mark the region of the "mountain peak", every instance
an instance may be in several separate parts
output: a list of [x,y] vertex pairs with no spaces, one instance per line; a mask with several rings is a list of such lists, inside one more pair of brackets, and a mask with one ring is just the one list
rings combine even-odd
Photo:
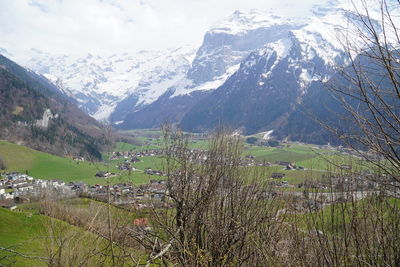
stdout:
[[3,55],[7,57],[11,57],[12,55],[7,51],[8,50],[2,47],[0,47],[0,55]]
[[259,28],[265,27],[269,27],[276,24],[288,24],[295,23],[296,19],[291,18],[284,16],[278,15],[278,13],[273,10],[265,11],[264,12],[257,10],[251,9],[253,10],[241,11],[237,10],[230,16],[226,19],[218,23],[211,28],[210,33],[224,33],[233,35],[238,34],[245,33],[252,30]]

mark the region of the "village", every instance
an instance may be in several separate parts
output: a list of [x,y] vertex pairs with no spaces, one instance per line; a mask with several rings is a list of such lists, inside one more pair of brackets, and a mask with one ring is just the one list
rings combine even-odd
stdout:
[[[167,192],[166,178],[168,174],[161,170],[157,170],[150,167],[145,167],[143,173],[149,176],[149,182],[145,184],[137,185],[127,182],[123,182],[112,185],[97,184],[91,185],[81,182],[71,182],[67,183],[57,179],[51,179],[47,180],[34,178],[25,173],[12,172],[1,175],[0,180],[0,207],[6,208],[11,210],[16,209],[18,204],[22,204],[42,199],[47,196],[51,196],[60,199],[79,197],[83,197],[92,198],[104,202],[108,201],[108,191],[110,192],[111,200],[114,205],[129,206],[137,208],[145,208],[151,205],[165,204]],[[299,190],[312,189],[322,191],[327,190],[331,185],[338,190],[345,188],[355,191],[369,191],[377,190],[379,183],[374,182],[370,179],[366,180],[361,178],[367,174],[363,173],[359,178],[354,173],[344,179],[335,176],[330,185],[325,182],[304,179],[304,182],[296,184],[291,183],[285,180],[286,175],[291,171],[306,171],[306,168],[287,161],[276,161],[273,163],[265,161],[261,162],[251,155],[246,155],[240,159],[240,166],[252,167],[255,166],[274,167],[275,172],[272,172],[265,177],[269,182],[272,188],[275,188],[276,193],[280,193],[280,188],[285,188],[298,194]],[[110,159],[118,162],[117,168],[121,171],[135,171],[134,163],[140,162],[142,157],[158,157],[164,155],[163,150],[157,149],[152,150],[120,152],[112,152]],[[207,160],[207,151],[199,149],[190,149],[191,159],[196,159],[201,164]],[[104,171],[100,171],[95,174],[96,177],[107,179],[117,176],[117,174]],[[350,170],[351,166],[344,164],[339,167],[344,170]],[[75,157],[74,160],[78,162],[86,161],[83,157]],[[150,179],[151,176],[155,176],[154,178]]]
[[[94,185],[88,185],[82,182],[74,182],[66,183],[62,181],[54,179],[49,180],[35,179],[29,175],[16,172],[2,174],[0,181],[0,207],[12,210],[16,209],[18,204],[28,203],[32,201],[37,201],[46,197],[53,197],[58,199],[62,199],[78,197],[87,197],[96,199],[101,201],[107,199],[107,186],[98,184]],[[124,203],[136,204],[138,208],[143,208],[148,205],[139,202],[145,202],[149,200],[161,201],[166,193],[166,186],[165,181],[161,181],[151,180],[149,183],[138,186],[128,183],[115,184],[109,187],[113,203],[117,205]]]

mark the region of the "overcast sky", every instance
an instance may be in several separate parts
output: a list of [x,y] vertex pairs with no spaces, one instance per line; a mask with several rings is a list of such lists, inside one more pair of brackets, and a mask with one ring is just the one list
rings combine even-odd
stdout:
[[71,54],[78,53],[127,52],[145,49],[160,49],[176,47],[187,44],[197,47],[201,44],[204,33],[213,25],[232,14],[236,10],[247,10],[251,9],[268,10],[272,8],[280,12],[292,15],[305,15],[312,5],[322,3],[326,0],[0,0],[0,47],[5,48],[16,57],[18,53],[34,48],[53,53],[62,53]]

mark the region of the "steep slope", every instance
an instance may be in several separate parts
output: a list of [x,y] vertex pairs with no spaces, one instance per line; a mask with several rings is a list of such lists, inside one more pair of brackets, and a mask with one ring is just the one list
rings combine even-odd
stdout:
[[175,123],[181,120],[188,110],[200,101],[203,97],[207,95],[207,92],[200,91],[196,91],[189,94],[171,97],[175,92],[171,89],[165,93],[154,102],[138,110],[133,113],[129,113],[125,116],[124,121],[115,123],[114,127],[125,130],[132,129],[143,129],[159,127],[164,123]]
[[[382,128],[387,133],[397,132],[398,118],[400,114],[400,103],[395,95],[395,89],[385,66],[382,62],[376,60],[376,58],[359,54],[354,60],[358,66],[362,66],[362,69],[368,69],[368,72],[362,73],[357,67],[357,73],[351,65],[344,69],[345,75],[339,73],[335,73],[330,80],[324,83],[315,83],[310,87],[301,104],[297,105],[294,112],[292,112],[288,118],[288,123],[282,125],[276,128],[274,134],[278,139],[288,138],[292,140],[299,140],[310,143],[315,143],[319,144],[328,142],[336,144],[340,143],[337,136],[347,137],[346,141],[364,148],[359,142],[359,138],[365,134],[365,129],[377,134]],[[355,75],[362,75],[362,79],[366,79],[364,75],[368,75],[368,87],[365,87],[365,95],[361,94],[360,88]],[[393,68],[396,69],[400,67],[399,55],[397,51],[391,53],[394,59]],[[368,124],[368,128],[361,129],[357,126],[364,123],[364,122]],[[325,130],[325,126],[335,130],[335,134]],[[368,102],[360,100],[365,96],[369,98]],[[357,122],[357,116],[364,119]],[[370,85],[378,86],[371,89]],[[378,94],[377,94],[376,88],[380,89]],[[345,100],[346,105],[343,104]]]
[[32,148],[60,155],[74,155],[79,154],[99,158],[101,157],[99,150],[100,145],[105,142],[101,138],[102,132],[98,123],[93,119],[81,111],[64,97],[60,91],[46,79],[21,67],[8,59],[0,55],[0,102],[2,103],[0,107],[0,138],[32,147]]
[[322,58],[317,56],[310,60],[303,57],[299,41],[292,33],[288,37],[257,51],[252,53],[241,65],[240,69],[222,86],[194,106],[184,117],[181,123],[183,129],[191,131],[205,131],[213,128],[219,123],[227,124],[235,128],[242,128],[245,133],[253,133],[261,131],[272,130],[287,122],[287,118],[293,111],[302,98],[310,84],[326,78],[333,72],[332,68],[325,64]]

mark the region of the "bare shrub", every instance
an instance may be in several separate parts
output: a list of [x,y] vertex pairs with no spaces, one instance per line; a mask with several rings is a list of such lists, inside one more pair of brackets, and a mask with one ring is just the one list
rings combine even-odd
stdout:
[[[261,179],[262,173],[255,168],[241,167],[240,163],[242,150],[242,143],[240,139],[224,131],[219,131],[215,133],[210,142],[208,150],[198,154],[188,146],[188,139],[182,132],[172,131],[167,126],[164,130],[165,154],[165,169],[168,175],[167,188],[167,202],[174,208],[154,209],[153,230],[147,238],[142,238],[145,247],[152,251],[149,257],[149,263],[158,258],[184,266],[224,266],[261,265],[271,261],[273,248],[279,236],[278,229],[282,222],[276,215],[281,206],[272,193],[266,181]],[[158,249],[154,249],[156,243]]]

